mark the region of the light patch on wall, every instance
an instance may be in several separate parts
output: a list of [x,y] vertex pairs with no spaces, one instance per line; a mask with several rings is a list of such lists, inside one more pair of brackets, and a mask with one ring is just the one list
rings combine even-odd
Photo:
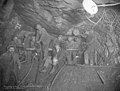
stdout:
[[91,0],[83,0],[82,4],[84,9],[85,9],[85,11],[89,13],[91,15],[93,15],[97,13],[98,11],[98,7],[95,2],[94,2]]

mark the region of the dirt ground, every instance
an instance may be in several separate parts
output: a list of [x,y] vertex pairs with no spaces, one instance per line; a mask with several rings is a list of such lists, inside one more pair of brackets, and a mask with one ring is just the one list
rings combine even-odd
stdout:
[[[99,67],[93,66],[95,67],[87,66],[71,66],[69,65],[67,66],[68,65],[64,66],[56,77],[51,87],[51,90],[49,91],[120,91],[119,82],[120,81],[118,76],[119,72],[120,69],[119,69],[115,67],[116,68],[108,67]],[[100,75],[100,77],[98,76]],[[99,75],[98,74],[99,72]]]

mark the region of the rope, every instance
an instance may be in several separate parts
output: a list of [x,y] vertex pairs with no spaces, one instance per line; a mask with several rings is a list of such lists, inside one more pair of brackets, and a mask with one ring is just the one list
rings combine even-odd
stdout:
[[120,2],[112,4],[108,4],[96,5],[99,7],[104,7],[111,6],[115,6],[120,4]]
[[35,58],[33,56],[32,62],[28,71],[21,81],[19,82],[18,86],[20,86],[25,79],[26,79],[30,72],[32,68],[34,63],[33,59]]

